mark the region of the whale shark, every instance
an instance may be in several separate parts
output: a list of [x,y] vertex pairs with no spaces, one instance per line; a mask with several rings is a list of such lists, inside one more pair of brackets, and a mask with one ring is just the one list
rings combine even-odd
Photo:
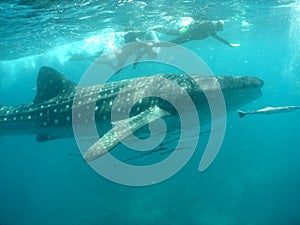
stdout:
[[[206,97],[207,93],[213,97],[219,88],[223,94],[227,111],[232,111],[254,100],[262,95],[261,88],[264,82],[259,78],[248,76],[213,76],[178,74],[159,74],[104,83],[85,87],[77,85],[60,73],[49,67],[41,67],[37,77],[37,92],[33,102],[15,106],[0,106],[0,135],[36,135],[37,142],[43,142],[57,139],[74,137],[73,127],[75,122],[84,129],[91,122],[96,123],[99,136],[99,140],[89,149],[84,157],[86,161],[91,161],[111,150],[129,135],[125,126],[129,124],[132,132],[138,131],[159,118],[165,118],[178,116],[175,108],[167,101],[161,97],[156,97],[152,93],[157,93],[182,105],[188,114],[190,109],[182,101],[184,91],[189,96],[204,123],[209,123],[210,115],[209,104]],[[122,132],[117,136],[115,130],[111,128],[112,124],[116,125]],[[168,82],[175,83],[177,88],[172,87]],[[147,90],[152,94],[146,95]],[[166,86],[163,80],[168,81]],[[114,121],[111,120],[114,114]]]

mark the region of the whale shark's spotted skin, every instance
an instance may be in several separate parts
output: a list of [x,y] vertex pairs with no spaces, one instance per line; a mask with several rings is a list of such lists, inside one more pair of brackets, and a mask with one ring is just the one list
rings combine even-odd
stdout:
[[[180,104],[184,102],[183,93],[187,93],[191,98],[198,110],[205,114],[209,114],[206,98],[204,93],[212,93],[220,87],[223,92],[225,98],[227,109],[234,110],[261,95],[259,90],[264,83],[257,78],[252,77],[230,76],[216,76],[218,77],[194,75],[193,76],[185,75],[162,74],[125,80],[86,87],[80,87],[56,71],[48,67],[41,67],[37,80],[37,93],[33,102],[29,104],[14,106],[0,106],[0,135],[37,135],[38,142],[61,138],[73,137],[72,122],[76,121],[75,125],[83,127],[95,122],[100,126],[100,134],[108,143],[105,133],[109,134],[109,129],[102,124],[110,125],[112,112],[115,116],[115,121],[126,119],[130,112],[129,120],[133,121],[133,127],[137,130],[157,117],[167,116],[177,114],[173,106],[161,98],[155,97],[149,97],[145,98],[142,96],[155,94],[166,97],[171,100]],[[170,85],[160,81],[165,80],[170,81],[177,85]]]

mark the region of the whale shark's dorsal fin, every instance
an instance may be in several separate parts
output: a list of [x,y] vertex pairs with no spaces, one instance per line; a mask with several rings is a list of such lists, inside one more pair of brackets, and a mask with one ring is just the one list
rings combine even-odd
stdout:
[[48,100],[57,96],[64,95],[73,91],[75,90],[76,84],[66,78],[61,74],[53,69],[49,67],[42,67],[39,71],[38,77],[37,80],[37,93],[34,100],[34,103],[39,103]]

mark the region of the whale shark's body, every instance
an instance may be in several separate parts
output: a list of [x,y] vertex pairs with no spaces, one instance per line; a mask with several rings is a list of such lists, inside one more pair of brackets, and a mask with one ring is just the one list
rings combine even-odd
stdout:
[[[180,104],[184,104],[182,91],[187,93],[190,97],[204,122],[209,122],[210,115],[209,107],[205,94],[213,96],[215,91],[220,87],[224,95],[227,110],[235,110],[260,96],[263,83],[260,79],[254,77],[242,76],[226,76],[174,75],[168,75],[164,74],[130,79],[98,85],[86,87],[80,87],[56,71],[48,67],[41,67],[37,80],[37,93],[33,103],[16,106],[0,106],[0,135],[37,135],[37,141],[39,142],[62,138],[73,137],[72,122],[83,128],[90,122],[96,122],[99,131],[101,148],[94,149],[91,154],[87,154],[85,160],[92,160],[100,156],[111,149],[120,142],[111,129],[111,115],[114,114],[114,121],[123,121],[130,115],[127,121],[130,125],[133,132],[137,131],[146,125],[160,117],[176,116],[176,111],[173,106],[163,99],[152,95],[158,94]],[[180,87],[181,91],[172,86],[166,85],[162,80],[166,80],[177,84],[174,86]],[[151,92],[148,97],[144,96],[147,91]],[[190,107],[185,107],[187,113]],[[219,84],[214,84],[216,80]],[[127,138],[125,133],[123,138]]]

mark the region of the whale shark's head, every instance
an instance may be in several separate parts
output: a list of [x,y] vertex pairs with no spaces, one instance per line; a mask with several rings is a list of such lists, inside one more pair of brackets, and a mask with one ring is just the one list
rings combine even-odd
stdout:
[[196,75],[192,77],[199,85],[200,83],[200,88],[204,93],[214,95],[217,90],[221,90],[224,97],[227,110],[235,110],[242,106],[247,104],[256,99],[262,95],[261,88],[264,83],[261,79],[255,77],[245,76],[202,76]]
[[221,86],[225,101],[227,109],[230,110],[236,110],[236,109],[253,101],[262,95],[261,89],[264,83],[261,79],[255,77],[247,76],[232,76],[228,77],[224,76],[226,77],[218,78],[218,79],[220,86]]

